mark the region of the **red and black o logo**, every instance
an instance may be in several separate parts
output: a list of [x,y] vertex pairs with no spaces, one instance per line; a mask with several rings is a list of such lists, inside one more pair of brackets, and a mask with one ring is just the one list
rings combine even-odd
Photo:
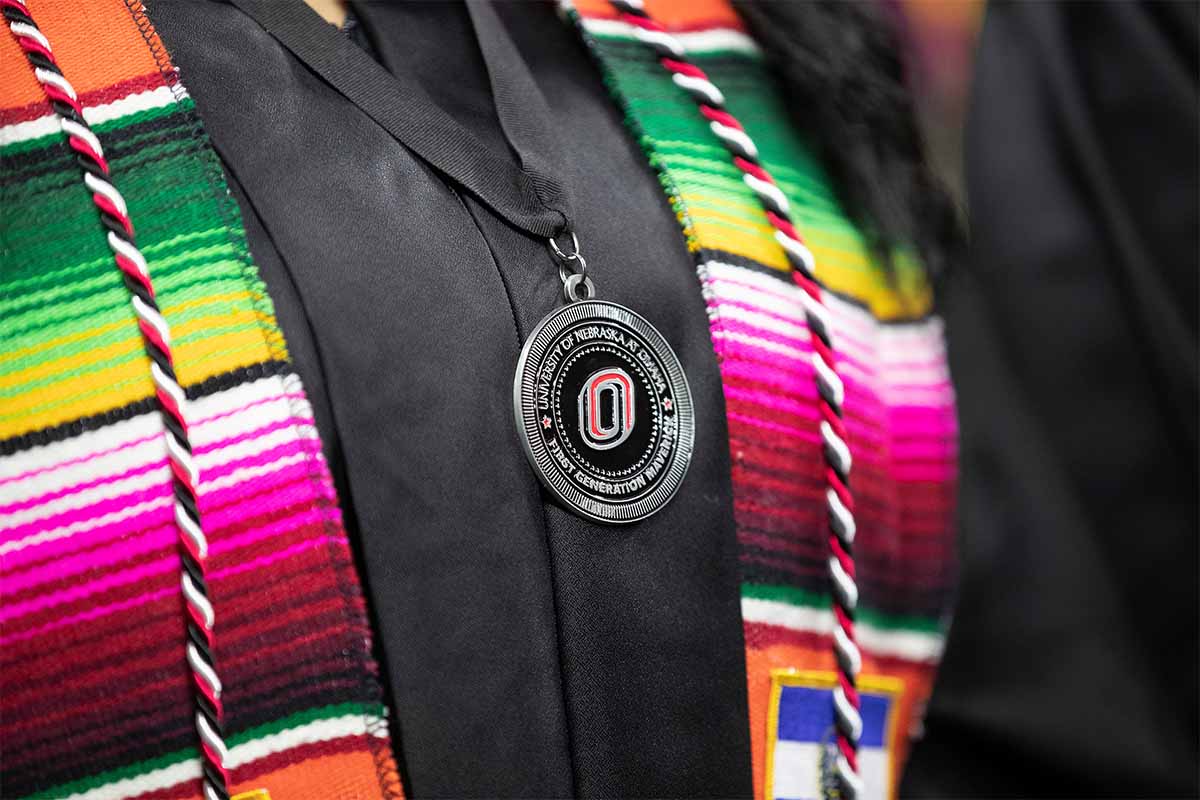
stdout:
[[636,404],[632,378],[623,370],[618,367],[609,367],[594,372],[585,382],[578,395],[578,411],[580,436],[585,444],[596,450],[606,450],[620,445],[628,439],[636,423]]

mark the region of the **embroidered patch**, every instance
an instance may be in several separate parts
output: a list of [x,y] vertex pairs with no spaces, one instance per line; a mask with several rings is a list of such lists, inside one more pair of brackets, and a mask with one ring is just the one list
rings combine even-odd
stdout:
[[[836,749],[832,692],[837,680],[833,672],[773,670],[767,732],[764,796],[767,800],[828,800],[839,797],[834,761]],[[904,687],[901,680],[877,676],[860,676],[858,682],[863,722],[858,761],[865,788],[859,800],[880,800],[896,797],[894,761],[898,726],[897,702]]]

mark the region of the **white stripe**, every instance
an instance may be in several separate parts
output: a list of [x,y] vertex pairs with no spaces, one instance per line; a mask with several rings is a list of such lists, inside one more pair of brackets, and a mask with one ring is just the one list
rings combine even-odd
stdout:
[[259,455],[279,446],[294,442],[296,438],[292,426],[285,425],[273,431],[240,441],[233,444],[206,452],[197,457],[197,462],[202,472],[214,469],[221,465],[229,464],[238,460]]
[[97,156],[103,157],[103,150],[98,139],[92,131],[73,121],[65,118],[61,118],[59,123],[62,130],[69,136],[73,136],[85,140]]
[[[177,100],[170,87],[163,86],[153,90],[133,94],[109,103],[84,108],[83,115],[89,125],[94,126],[142,111],[165,106]],[[0,127],[0,147],[53,134],[60,131],[57,114],[48,114],[35,119]],[[180,97],[186,97],[186,93],[181,91]]]
[[31,140],[58,133],[60,129],[57,115],[47,115],[38,118],[0,127],[0,147],[5,147],[19,142]]
[[49,42],[43,34],[36,27],[17,21],[10,22],[10,28],[14,34],[35,39],[48,51],[53,52]]
[[[166,493],[160,498],[135,504],[119,511],[4,543],[0,547],[0,555],[16,552],[50,542],[68,538],[91,530],[162,509],[173,505],[173,497]],[[204,484],[202,493],[213,492],[239,485],[244,481],[254,479],[305,461],[310,458],[321,458],[319,453],[297,453],[267,464],[238,469],[216,480],[211,480]],[[155,476],[149,484],[166,486],[170,478],[164,472]],[[199,529],[189,530],[186,523],[176,518],[176,523],[192,534]],[[72,555],[70,550],[64,556]]]
[[[171,449],[173,436],[162,427],[161,419],[156,419],[158,432],[149,432],[152,440],[116,453],[76,465],[23,482],[11,496],[4,496],[5,502],[17,502],[53,492],[64,492],[61,496],[25,509],[0,515],[0,532],[100,502],[158,486],[170,486],[170,474],[165,468],[149,470],[137,475],[112,480],[78,491],[69,490],[79,483],[91,483],[151,463],[160,462],[170,454],[178,456],[181,451]],[[196,487],[209,492],[237,484],[228,476],[201,484],[202,475],[237,460],[256,455],[296,440],[297,426],[302,434],[312,429],[301,420],[296,426],[283,426],[271,432],[196,456],[183,456],[182,465],[194,478]],[[190,432],[207,431],[216,427],[222,438],[239,436],[269,424],[279,417],[270,406],[283,406],[282,402],[249,409],[236,417],[222,420],[229,427],[193,425]],[[286,457],[270,464],[255,466],[253,472],[263,474],[281,468],[280,463],[296,463],[296,457]],[[9,543],[0,544],[0,553],[8,552]]]
[[241,744],[231,749],[226,765],[230,769],[235,769],[273,754],[304,745],[351,736],[374,735],[373,730],[383,729],[382,720],[377,717],[365,718],[361,715],[346,715],[335,719],[318,720]]
[[[302,382],[299,376],[294,373],[287,373],[279,377],[286,393],[299,393],[303,391]],[[308,403],[305,398],[305,403]]]
[[795,284],[785,283],[765,276],[761,276],[779,286],[764,286],[754,285],[748,278],[759,275],[746,269],[744,276],[738,275],[739,279],[746,278],[735,283],[719,269],[713,269],[715,262],[709,262],[709,273],[710,289],[715,293],[715,303],[740,302],[789,319],[799,324],[804,322],[804,315],[798,301],[803,293]]
[[[788,335],[805,342],[809,340],[808,316],[812,315],[822,322],[832,343],[835,339],[836,329],[831,323],[827,311],[807,294],[797,288],[797,293],[790,299],[720,280],[713,281],[711,303],[717,306],[717,314],[724,318],[736,318],[758,327],[767,327],[779,321],[760,315],[757,310],[768,312],[775,317],[782,317],[791,322],[793,326]],[[730,304],[739,303],[751,307],[747,309]]]
[[772,341],[761,339],[736,331],[718,331],[711,332],[712,339],[723,339],[791,358],[805,363],[809,363],[808,353],[795,348]]
[[927,389],[936,388],[938,384],[950,384],[950,372],[943,361],[926,367],[906,367],[902,365],[898,366],[886,363],[881,364],[879,371],[888,386],[899,388],[922,388]]
[[[876,401],[883,407],[866,412],[881,425],[885,423],[889,409],[899,406],[952,409],[954,394],[949,385],[927,389],[910,389],[888,385],[877,372],[868,373],[858,369],[847,359],[843,358],[842,369],[847,376],[856,375],[860,386],[860,397]],[[804,366],[812,366],[811,352],[739,331],[713,330],[710,335],[714,341],[726,341],[765,352]],[[724,316],[727,309],[720,309],[717,314]]]
[[[773,754],[772,797],[766,799],[786,798],[798,800],[817,800],[824,797],[820,784],[821,772],[822,746],[816,742],[777,739]],[[875,747],[861,749],[858,756],[859,769],[864,785],[857,800],[885,800],[891,796],[890,778],[891,768],[891,756],[886,750]],[[834,742],[828,742],[825,753],[836,747]]]
[[834,616],[831,609],[797,605],[780,601],[743,597],[741,602],[743,621],[778,626],[802,632],[830,635],[834,626]]
[[724,95],[714,84],[707,80],[678,73],[672,73],[672,79],[674,83],[687,91],[697,91],[704,95],[709,105],[720,106],[724,105],[725,101]]
[[314,455],[302,452],[290,455],[265,464],[239,468],[220,478],[203,483],[201,494],[209,493],[236,486],[244,482],[267,476],[272,473],[280,471],[290,466],[304,462]]
[[743,180],[751,189],[757,193],[769,197],[786,215],[790,208],[789,202],[781,190],[776,186],[749,173],[743,173]]
[[[924,363],[936,361],[944,356],[943,323],[940,318],[932,317],[909,323],[881,323],[862,307],[847,302],[830,293],[824,293],[823,301],[827,309],[827,328],[840,337],[847,337],[864,350],[878,353],[888,363]],[[731,281],[755,288],[790,306],[798,295],[808,296],[791,281],[783,281],[758,271],[714,260],[706,263],[706,270],[714,281],[720,282],[718,295],[723,295]],[[777,237],[783,237],[782,232],[776,231]]]
[[777,295],[785,299],[791,297],[801,290],[789,281],[781,280],[759,271],[716,260],[706,262],[709,273],[716,279],[736,280],[741,283],[753,286],[761,291]]
[[[386,730],[382,719],[374,716],[366,718],[372,723],[369,729],[362,716],[348,716],[318,721],[229,748],[225,766],[230,770],[301,745],[356,735],[376,735],[371,730]],[[165,789],[202,778],[203,774],[200,758],[193,758],[145,774],[127,778],[71,795],[63,800],[122,800]]]
[[114,232],[109,231],[107,238],[110,249],[132,261],[140,273],[145,277],[149,277],[147,264],[143,256],[138,249],[128,242],[120,238]]
[[[941,655],[944,645],[944,638],[941,634],[907,630],[881,629],[859,620],[855,626],[856,638],[861,649],[868,654],[878,656],[893,656],[916,662],[936,661]],[[832,610],[801,606],[779,601],[744,597],[741,602],[743,620],[749,623],[770,624],[801,632],[830,636],[836,623]]]
[[[806,316],[810,314],[821,320],[832,341],[836,326],[832,323],[830,314],[826,308],[793,283],[786,283],[749,270],[741,270],[743,274],[737,275],[737,283],[732,282],[730,274],[722,270],[715,273],[721,277],[711,277],[712,301],[718,305],[733,301],[744,303],[807,325]],[[774,285],[760,286],[757,281],[751,280],[751,276],[764,279]]]
[[944,323],[937,315],[910,322],[892,322],[882,323],[861,306],[850,302],[832,293],[826,293],[825,302],[834,314],[845,317],[846,325],[852,325],[864,332],[875,331],[880,335],[896,342],[903,341],[910,346],[919,343],[928,343],[943,344]]
[[222,685],[216,673],[200,654],[193,642],[189,641],[187,645],[187,659],[192,668],[208,685],[213,694],[219,699],[222,689]]
[[148,110],[165,107],[187,96],[186,92],[177,94],[168,86],[161,86],[154,89],[135,93],[111,102],[90,107],[84,108],[84,117],[90,125],[96,125]]
[[199,610],[204,622],[206,630],[211,630],[215,622],[214,611],[211,604],[195,585],[188,573],[184,572],[181,575],[181,584],[183,592],[189,603]]
[[[164,469],[151,469],[142,474],[108,482],[64,495],[28,508],[10,512],[0,515],[0,531],[8,530],[40,520],[159,485],[169,485],[169,473]],[[165,455],[160,443],[155,442],[154,457],[161,460]],[[6,552],[8,542],[0,546],[0,553]],[[92,479],[103,479],[100,474],[91,474]]]
[[116,189],[111,183],[96,176],[94,174],[85,172],[84,177],[85,184],[94,192],[102,195],[109,199],[112,204],[119,210],[122,215],[128,215],[127,207],[122,195]]
[[0,547],[0,555],[20,551],[27,548],[66,538],[97,528],[114,523],[169,505],[170,498],[165,497],[156,500],[135,504],[127,508],[72,524],[4,543]]
[[[713,290],[718,302],[727,295],[732,299],[739,299],[739,292],[756,291],[759,295],[745,295],[747,299],[751,297],[774,297],[770,310],[779,312],[781,308],[790,309],[792,315],[799,316],[796,310],[799,301],[820,308],[819,304],[793,282],[780,280],[757,271],[714,261],[708,263],[708,270],[714,283]],[[882,354],[878,344],[882,336],[891,336],[886,332],[906,327],[889,324],[884,326],[859,307],[837,301],[830,293],[823,293],[825,307],[821,313],[827,332],[840,343],[845,339],[857,352],[866,354],[872,363],[880,359]],[[915,343],[903,353],[909,358],[929,353],[935,358],[939,351]]]
[[44,84],[48,83],[54,85],[66,94],[73,100],[78,100],[77,95],[72,85],[62,75],[47,69],[36,67],[34,71],[38,81]]
[[720,308],[721,318],[737,321],[761,331],[773,333],[787,338],[793,341],[797,348],[808,344],[810,339],[810,332],[801,315],[795,315],[795,322],[789,322],[748,309],[735,306],[729,306]]
[[[159,412],[153,411],[66,440],[32,448],[24,452],[21,459],[0,459],[0,497],[0,504],[10,504],[102,476],[114,475],[164,457],[159,438],[164,428]],[[299,380],[285,382],[284,376],[270,376],[197,399],[190,403],[192,444],[197,447],[207,446],[232,436],[237,436],[292,417],[293,401],[280,395],[299,388]],[[79,462],[80,453],[101,454]],[[201,458],[201,469],[208,469],[208,462]],[[39,470],[40,474],[31,476],[26,473]]]
[[[146,464],[162,462],[165,458],[162,436],[164,432],[160,414],[156,411],[113,426],[117,435],[100,438],[89,433],[78,438],[86,441],[71,440],[53,445],[57,458],[50,462],[70,460],[80,452],[112,450],[108,453],[0,486],[0,499],[5,504],[20,502],[60,491],[64,495],[29,509],[0,514],[0,531],[94,503],[159,485],[169,485],[170,477],[165,468],[119,479],[112,478]],[[211,445],[219,438],[240,436],[278,421],[291,419],[287,400],[275,399],[222,418],[219,423],[204,421],[191,427],[193,444]],[[289,431],[306,434],[312,431],[310,422],[302,419],[257,438],[205,453],[195,459],[201,475],[218,469],[233,460],[258,453],[291,440]],[[306,453],[288,455],[269,464],[243,468],[240,474],[263,475],[306,458]],[[214,491],[237,483],[226,476],[203,483],[204,491]],[[195,416],[210,408],[212,396],[195,401],[191,406]],[[108,478],[110,482],[76,491],[78,485]],[[138,440],[138,444],[121,447],[125,442]],[[4,552],[6,545],[0,545],[0,552]]]
[[727,265],[708,261],[709,286],[717,303],[738,301],[759,309],[803,323],[805,319],[799,302],[802,290],[781,272],[782,280],[750,270],[745,270],[735,273]]
[[181,762],[141,775],[126,778],[81,792],[72,794],[62,800],[123,800],[158,791],[201,779],[203,774],[200,758],[196,758]]
[[930,388],[898,387],[883,384],[877,387],[877,394],[881,402],[889,408],[904,406],[921,408],[925,410],[945,410],[953,411],[955,395],[951,386],[947,383],[943,386]]
[[293,396],[288,400],[291,410],[291,416],[304,437],[314,440],[319,440],[319,434],[315,427],[314,414],[311,404],[303,390],[302,383],[298,375],[291,373],[283,376],[284,391]]
[[[294,384],[285,381],[283,376],[269,376],[222,392],[197,399],[190,404],[193,420],[190,420],[193,446],[197,448],[213,445],[222,440],[262,428],[272,423],[293,419],[293,400],[282,395],[299,389],[299,380]],[[202,471],[208,468],[210,462],[207,454],[198,457]],[[228,413],[234,409],[239,409],[234,415]]]
[[[726,28],[717,28],[709,30],[692,32],[679,32],[672,34],[687,53],[699,53],[717,50],[727,50],[756,55],[761,52],[753,39],[740,31]],[[582,22],[585,29],[592,35],[632,39],[637,38],[638,32],[646,29],[618,20],[582,18]]]
[[710,121],[710,128],[717,136],[723,140],[732,140],[737,144],[748,154],[753,158],[757,159],[758,153],[756,146],[746,133],[742,131],[715,121]]

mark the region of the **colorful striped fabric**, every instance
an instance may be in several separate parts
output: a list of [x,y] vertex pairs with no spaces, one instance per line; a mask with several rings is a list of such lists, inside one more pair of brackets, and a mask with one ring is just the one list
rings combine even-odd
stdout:
[[[20,48],[6,30],[0,40],[0,348],[0,730],[4,748],[0,774],[4,797],[196,798],[202,790],[188,667],[170,467],[147,358],[130,301],[74,157]],[[28,4],[79,96],[125,199],[172,335],[178,375],[187,392],[191,439],[200,470],[199,509],[210,543],[208,565],[233,793],[265,787],[273,798],[398,798],[402,795],[388,734],[364,603],[311,413],[265,291],[248,254],[238,213],[194,109],[138,2],[97,0],[81,15],[75,3],[39,3]]]
[[[778,739],[772,685],[788,674],[833,673],[823,470],[815,386],[800,291],[787,275],[787,262],[758,201],[696,107],[605,0],[581,0],[574,11],[609,86],[666,190],[695,259],[725,388],[741,571],[755,793],[763,798],[769,743]],[[646,11],[679,37],[691,58],[723,92],[730,110],[758,146],[762,162],[782,187],[817,262],[817,276],[826,287],[834,345],[846,390],[845,411],[854,463],[852,483],[859,529],[855,545],[860,596],[857,630],[864,656],[863,680],[900,681],[897,711],[902,731],[916,732],[940,654],[953,579],[953,505],[956,469],[956,421],[940,320],[931,313],[931,292],[918,265],[902,252],[892,277],[871,261],[860,234],[842,213],[812,151],[794,130],[755,45],[725,0],[646,0]],[[909,737],[901,735],[892,754],[898,775]],[[867,796],[895,791],[894,780]]]
[[[0,37],[0,242],[0,642],[0,735],[5,747],[0,773],[5,797],[198,798],[200,767],[193,731],[167,454],[136,320],[78,170],[28,64],[11,38]],[[211,542],[210,570],[234,792],[266,787],[273,798],[400,797],[361,594],[309,409],[245,244],[238,215],[189,99],[137,2],[97,0],[84,19],[72,5],[30,3],[76,89],[124,192],[172,334],[201,474],[200,508]],[[804,726],[803,712],[780,704],[809,677],[826,686],[833,670],[815,391],[800,297],[760,206],[689,100],[602,0],[586,0],[579,5],[581,27],[673,203],[696,262],[725,386],[741,564],[755,791],[762,798],[771,777],[809,774],[808,765],[783,765]],[[940,330],[921,271],[903,256],[890,279],[870,261],[859,235],[841,213],[812,153],[791,129],[755,47],[723,0],[650,3],[654,17],[669,24],[721,89],[790,199],[827,287],[855,463],[863,684],[894,687],[897,729],[914,731],[940,654],[953,569],[951,524],[955,469],[955,419]],[[897,774],[907,736],[901,737],[878,774]]]

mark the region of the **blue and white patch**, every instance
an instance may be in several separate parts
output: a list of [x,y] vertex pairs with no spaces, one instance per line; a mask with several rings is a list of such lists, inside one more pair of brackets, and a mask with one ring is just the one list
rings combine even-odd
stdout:
[[[833,673],[779,670],[772,673],[771,699],[768,711],[768,734],[766,744],[766,778],[763,796],[769,800],[829,800],[839,797],[834,762],[837,752],[832,692],[837,680]],[[902,690],[902,682],[895,679],[861,675],[859,682],[863,727],[858,758],[859,770],[865,786],[859,800],[884,800],[895,796],[895,738],[897,731],[897,702]]]

